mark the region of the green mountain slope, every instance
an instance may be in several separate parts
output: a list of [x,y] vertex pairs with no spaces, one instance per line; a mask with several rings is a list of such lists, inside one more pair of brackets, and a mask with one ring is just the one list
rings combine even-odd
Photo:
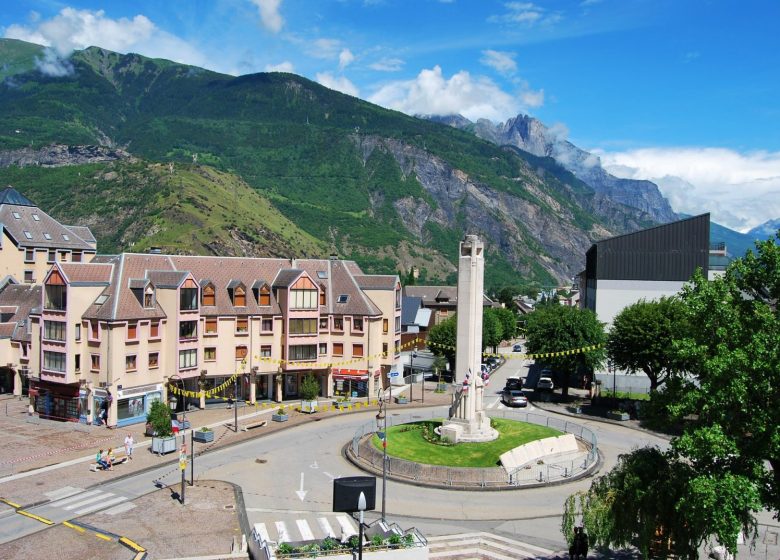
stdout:
[[0,167],[0,185],[11,185],[63,223],[89,225],[99,242],[99,250],[104,253],[127,251],[143,252],[152,247],[159,247],[169,253],[250,256],[320,256],[328,250],[325,245],[293,224],[277,211],[268,200],[237,177],[202,165],[173,165],[172,172],[168,165],[134,161],[114,162],[49,168],[39,167]]
[[415,265],[427,269],[429,278],[444,280],[454,272],[458,242],[466,232],[483,235],[489,248],[488,285],[569,278],[581,269],[585,251],[593,240],[647,225],[647,216],[596,196],[590,188],[551,161],[490,144],[466,132],[428,121],[409,117],[333,91],[293,74],[275,73],[232,77],[177,63],[89,48],[71,56],[72,74],[61,77],[46,77],[36,70],[18,74],[0,84],[0,151],[35,149],[54,142],[71,145],[98,144],[121,147],[149,161],[199,162],[237,175],[263,195],[293,223],[339,255],[355,259],[373,272],[389,272]]

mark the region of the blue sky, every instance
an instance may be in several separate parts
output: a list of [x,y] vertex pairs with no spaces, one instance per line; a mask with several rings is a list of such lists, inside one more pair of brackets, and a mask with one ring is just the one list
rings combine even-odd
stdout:
[[598,153],[606,167],[624,176],[656,179],[676,210],[692,213],[712,210],[715,221],[743,230],[780,215],[780,32],[780,2],[773,0],[546,0],[534,1],[442,0],[180,0],[88,1],[27,0],[0,5],[0,35],[44,43],[62,54],[92,44],[115,50],[168,58],[234,74],[274,70],[292,71],[330,87],[408,113],[460,113],[473,120],[484,117],[498,122],[523,112],[567,132],[572,143]]

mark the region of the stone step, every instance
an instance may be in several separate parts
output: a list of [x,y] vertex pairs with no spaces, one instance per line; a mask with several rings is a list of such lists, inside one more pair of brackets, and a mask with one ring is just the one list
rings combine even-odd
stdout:
[[452,535],[429,537],[428,541],[431,560],[509,560],[535,558],[544,558],[552,555],[554,551],[498,535],[483,532]]

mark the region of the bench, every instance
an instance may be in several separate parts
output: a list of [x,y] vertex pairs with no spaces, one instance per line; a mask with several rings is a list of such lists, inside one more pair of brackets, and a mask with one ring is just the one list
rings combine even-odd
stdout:
[[[128,461],[128,457],[125,455],[120,456],[116,456],[114,462],[113,460],[112,466],[120,465]],[[92,472],[95,472],[107,469],[105,469],[97,463],[91,463],[88,469]]]
[[267,423],[266,419],[262,421],[260,421],[248,424],[247,424],[241,427],[242,431],[248,431],[252,429],[265,426]]

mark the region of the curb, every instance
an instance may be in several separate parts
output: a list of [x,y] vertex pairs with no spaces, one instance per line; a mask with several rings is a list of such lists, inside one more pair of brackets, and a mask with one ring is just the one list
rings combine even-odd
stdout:
[[637,426],[627,424],[623,422],[597,416],[573,413],[563,410],[558,410],[555,408],[549,408],[546,406],[541,406],[539,402],[533,402],[534,406],[546,412],[583,420],[593,421],[601,423],[610,424],[656,436],[670,441],[672,436]]

